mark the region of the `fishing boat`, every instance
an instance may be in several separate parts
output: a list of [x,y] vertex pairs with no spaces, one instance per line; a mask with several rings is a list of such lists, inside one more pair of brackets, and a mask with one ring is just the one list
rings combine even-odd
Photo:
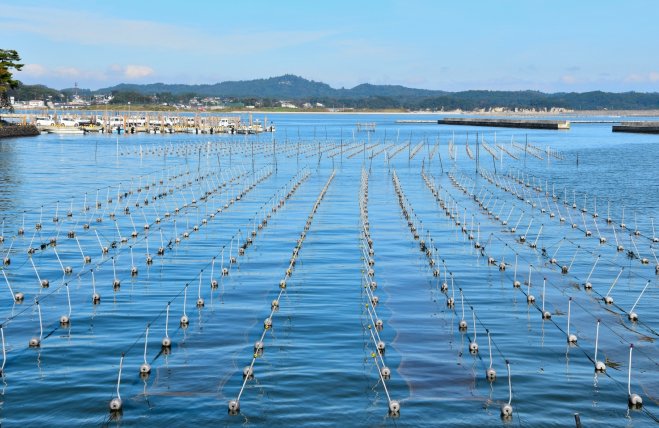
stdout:
[[46,126],[45,131],[51,134],[84,134],[85,132],[84,130],[78,127],[66,126],[50,126],[52,127],[47,127]]

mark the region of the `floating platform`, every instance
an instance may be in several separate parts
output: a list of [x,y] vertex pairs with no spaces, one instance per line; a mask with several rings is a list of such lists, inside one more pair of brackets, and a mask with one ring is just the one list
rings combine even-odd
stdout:
[[570,121],[548,120],[535,120],[513,119],[496,119],[474,118],[445,118],[437,121],[438,124],[452,125],[475,126],[495,127],[518,128],[543,129],[556,130],[569,130],[570,126]]
[[659,121],[641,121],[639,122],[624,122],[619,125],[614,125],[612,128],[612,132],[619,132],[642,133],[648,133],[659,134]]

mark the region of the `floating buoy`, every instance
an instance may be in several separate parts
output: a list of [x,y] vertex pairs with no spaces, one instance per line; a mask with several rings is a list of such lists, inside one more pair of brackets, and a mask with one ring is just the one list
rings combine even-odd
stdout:
[[527,303],[530,304],[534,304],[535,302],[535,297],[532,295],[530,293],[531,277],[532,265],[530,265],[529,278],[528,282],[527,299]]
[[606,370],[606,365],[602,362],[597,360],[598,342],[600,319],[598,319],[596,334],[595,353],[595,358],[594,356],[595,364],[595,372],[600,373],[604,373]]
[[543,291],[542,295],[543,299],[542,316],[543,320],[547,320],[551,319],[551,314],[550,312],[545,310],[545,306],[546,296],[545,291],[546,281],[546,277],[544,277],[543,280]]
[[150,326],[150,324],[147,325],[145,340],[144,359],[144,363],[140,366],[139,371],[141,375],[146,374],[150,374],[151,370],[151,366],[148,363],[146,358],[148,339],[148,334]]
[[110,407],[111,411],[120,411],[122,408],[122,401],[120,397],[119,389],[120,387],[121,373],[122,365],[125,354],[122,354],[122,358],[121,356],[119,371],[117,385],[117,397],[112,399],[110,403]]
[[[29,344],[30,347],[39,347],[40,345],[43,334],[43,330],[41,314],[39,302],[35,301],[36,304],[38,309],[40,325],[40,337],[34,337],[30,339]],[[4,344],[4,339],[3,342]]]
[[485,329],[488,335],[488,344],[490,361],[490,365],[486,371],[486,379],[492,382],[492,381],[496,380],[496,376],[497,376],[496,370],[492,367],[492,357],[491,340],[489,330]]
[[166,320],[165,327],[166,333],[161,343],[163,348],[167,348],[171,347],[172,342],[168,335],[168,323],[169,309],[171,302],[168,302],[168,304],[166,310]]
[[569,333],[570,329],[570,320],[571,306],[571,302],[572,298],[570,296],[569,300],[568,311],[568,315],[567,336],[567,340],[570,345],[576,345],[578,340],[577,336]]
[[636,394],[632,394],[630,388],[631,378],[632,358],[633,344],[630,344],[630,355],[629,364],[628,387],[628,403],[631,408],[638,408],[642,407],[642,398]]
[[240,403],[238,399],[233,399],[229,401],[228,406],[228,411],[230,415],[237,415],[240,411]]
[[501,413],[501,416],[507,418],[511,417],[513,413],[513,409],[511,405],[510,404],[512,400],[512,394],[511,379],[509,362],[510,361],[506,360],[509,382],[509,401],[507,404],[503,404],[500,409]]

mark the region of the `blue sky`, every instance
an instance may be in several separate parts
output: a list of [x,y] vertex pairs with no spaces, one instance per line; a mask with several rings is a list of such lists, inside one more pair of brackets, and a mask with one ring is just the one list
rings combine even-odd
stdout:
[[230,1],[75,1],[0,1],[0,48],[18,50],[27,66],[16,76],[27,84],[41,83],[56,88],[71,87],[76,80],[80,87],[96,89],[124,82],[209,83],[270,77],[290,73],[338,87],[352,87],[360,83],[397,84],[413,87],[454,91],[470,89],[515,90],[532,89],[546,92],[603,90],[618,92],[631,91],[654,92],[659,90],[659,57],[657,53],[659,2],[655,1],[406,1]]

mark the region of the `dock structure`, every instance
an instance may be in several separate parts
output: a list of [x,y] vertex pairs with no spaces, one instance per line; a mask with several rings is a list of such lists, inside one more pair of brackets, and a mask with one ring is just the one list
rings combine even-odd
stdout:
[[182,112],[122,111],[101,110],[97,111],[71,111],[45,110],[39,113],[32,110],[26,110],[13,113],[0,114],[0,118],[19,125],[35,125],[41,132],[61,134],[80,134],[96,132],[136,134],[141,133],[171,134],[176,133],[211,134],[227,133],[232,134],[256,134],[275,131],[274,125],[267,126],[267,116],[262,123],[259,119],[253,120],[251,113],[246,119],[240,115],[226,115],[202,112]]
[[515,119],[497,119],[475,118],[445,118],[437,121],[438,124],[451,125],[476,126],[494,127],[517,128],[545,129],[552,130],[569,130],[571,122],[562,120],[537,120]]
[[618,132],[641,133],[646,133],[659,134],[659,121],[638,121],[634,122],[623,122],[619,125],[612,125],[612,132]]

